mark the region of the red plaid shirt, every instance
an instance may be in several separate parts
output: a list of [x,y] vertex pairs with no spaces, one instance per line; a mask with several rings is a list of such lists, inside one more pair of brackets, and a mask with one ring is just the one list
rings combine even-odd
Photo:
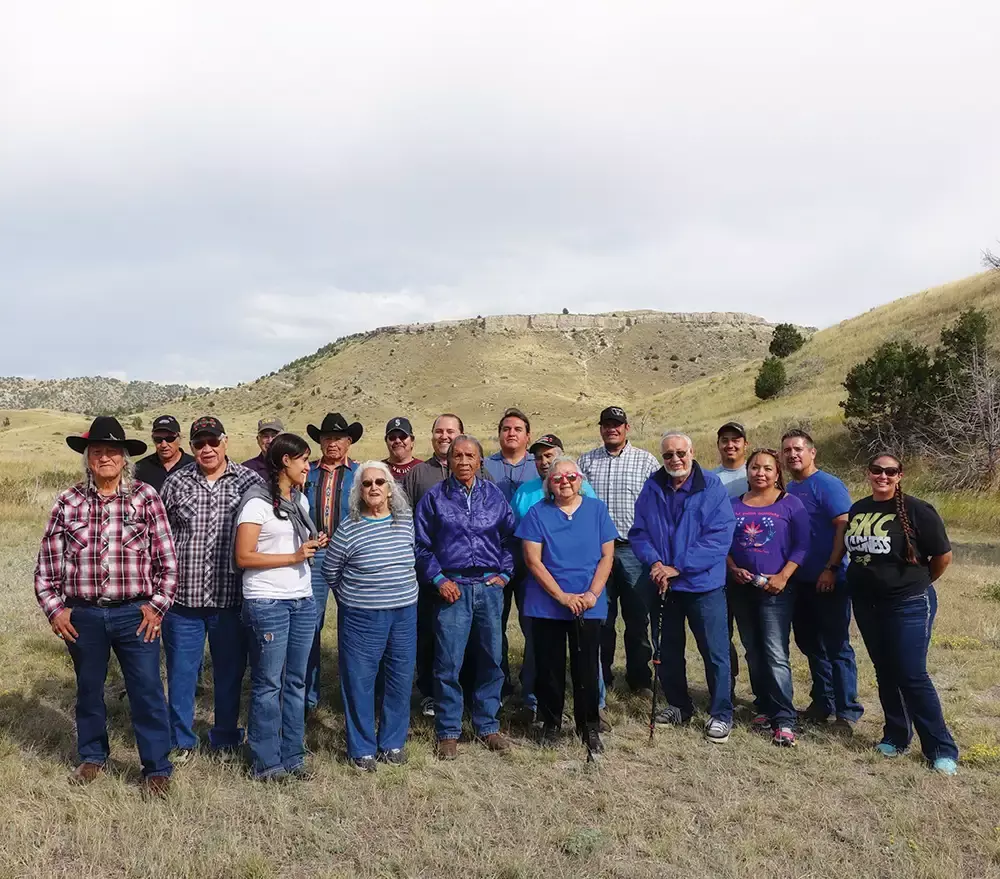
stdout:
[[95,602],[100,598],[118,601],[149,597],[151,605],[162,614],[170,608],[177,585],[177,559],[165,509],[156,490],[137,480],[127,492],[122,484],[116,494],[103,499],[91,484],[81,483],[61,493],[55,503],[42,539],[35,570],[35,589],[38,602],[49,619],[63,609],[65,597]]

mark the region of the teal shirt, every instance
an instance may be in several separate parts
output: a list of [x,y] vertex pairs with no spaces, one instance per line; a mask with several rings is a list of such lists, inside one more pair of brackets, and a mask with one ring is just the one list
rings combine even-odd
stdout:
[[[516,524],[519,524],[530,508],[545,498],[543,484],[541,477],[531,481],[523,483],[516,491],[511,502]],[[597,497],[589,482],[584,480],[581,490],[581,495],[593,498]]]

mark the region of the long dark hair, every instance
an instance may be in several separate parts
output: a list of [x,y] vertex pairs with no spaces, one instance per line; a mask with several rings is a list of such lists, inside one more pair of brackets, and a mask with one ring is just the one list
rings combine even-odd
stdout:
[[902,486],[903,464],[898,456],[891,452],[883,451],[872,456],[868,461],[869,468],[879,458],[888,457],[897,463],[899,470],[900,480],[897,484],[894,493],[894,498],[897,516],[903,528],[906,545],[907,563],[914,565],[920,564],[914,543],[916,535],[906,509],[904,492]]
[[781,492],[785,492],[785,487],[779,453],[772,448],[760,447],[753,450],[747,459],[746,464],[747,473],[749,477],[749,469],[755,457],[762,455],[767,455],[773,458],[775,462],[777,476],[776,481],[776,486]]
[[284,468],[283,461],[285,456],[296,458],[310,453],[310,448],[307,442],[300,436],[290,433],[281,433],[274,437],[267,451],[266,460],[268,475],[268,485],[276,518],[281,519],[288,519],[280,510],[281,495],[279,483],[279,476]]

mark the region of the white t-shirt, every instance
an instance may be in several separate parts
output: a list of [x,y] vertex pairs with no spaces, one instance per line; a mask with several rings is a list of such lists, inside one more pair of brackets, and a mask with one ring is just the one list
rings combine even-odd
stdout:
[[[248,569],[243,571],[243,597],[250,599],[266,598],[279,599],[292,599],[312,597],[310,567],[306,561],[296,565],[261,569]],[[291,554],[299,549],[291,520],[276,518],[272,504],[255,497],[246,503],[236,524],[250,523],[262,525],[255,551],[270,554]],[[308,514],[308,501],[300,493],[299,502]]]

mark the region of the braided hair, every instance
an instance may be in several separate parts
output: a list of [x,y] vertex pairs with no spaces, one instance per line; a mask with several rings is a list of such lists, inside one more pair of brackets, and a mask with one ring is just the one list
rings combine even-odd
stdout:
[[758,447],[751,452],[746,462],[746,467],[749,475],[749,468],[755,458],[759,455],[767,455],[773,458],[775,462],[777,475],[776,482],[776,486],[781,492],[785,492],[785,485],[780,461],[779,454],[775,449],[764,447]]
[[289,433],[281,433],[274,437],[267,451],[266,460],[268,475],[268,486],[271,496],[275,517],[279,519],[288,519],[280,510],[281,496],[279,477],[284,468],[283,461],[286,455],[291,458],[297,458],[310,453],[310,448],[307,442],[300,436]]
[[920,561],[915,547],[916,533],[911,522],[906,508],[904,492],[902,486],[903,465],[900,459],[895,455],[889,452],[880,452],[869,459],[868,464],[869,468],[879,458],[889,457],[898,465],[900,473],[900,480],[896,486],[893,499],[894,499],[897,517],[903,529],[906,546],[906,559],[908,564],[919,565]]

